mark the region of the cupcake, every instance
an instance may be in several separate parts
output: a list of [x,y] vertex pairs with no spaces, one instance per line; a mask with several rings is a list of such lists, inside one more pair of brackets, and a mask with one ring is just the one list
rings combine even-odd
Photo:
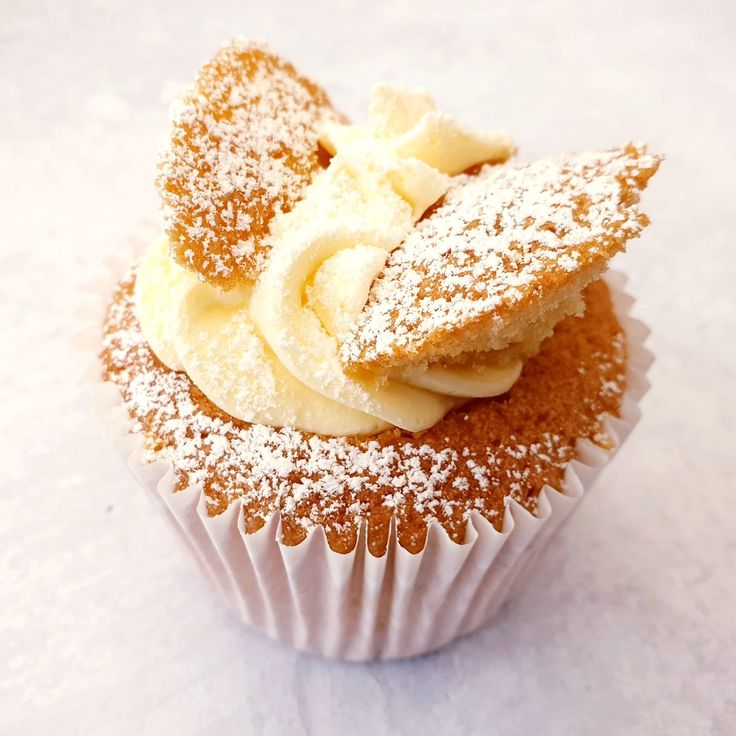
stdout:
[[516,587],[534,558],[632,428],[650,357],[641,345],[646,331],[629,318],[620,280],[604,274],[609,260],[648,224],[637,202],[661,159],[638,145],[521,163],[509,134],[474,129],[437,110],[426,91],[378,83],[371,91],[367,125],[353,125],[334,108],[324,91],[262,45],[235,40],[215,54],[174,109],[170,135],[158,168],[164,226],[139,244],[107,300],[92,377],[101,411],[117,428],[132,468],[163,509],[227,604],[249,625],[295,647],[346,660],[398,657],[428,652],[485,623]]

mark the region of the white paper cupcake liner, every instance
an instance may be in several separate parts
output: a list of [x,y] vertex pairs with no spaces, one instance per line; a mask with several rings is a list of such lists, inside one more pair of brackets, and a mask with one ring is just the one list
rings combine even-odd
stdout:
[[258,532],[246,534],[241,503],[234,503],[220,516],[209,517],[201,487],[190,487],[174,493],[172,465],[167,461],[148,463],[142,460],[143,437],[130,433],[130,421],[116,386],[102,381],[98,352],[101,344],[102,322],[113,288],[141,252],[148,239],[133,239],[131,252],[108,263],[110,272],[90,289],[97,302],[79,314],[88,326],[79,336],[78,346],[94,357],[85,379],[92,403],[134,474],[173,526],[199,566],[227,604],[245,623],[277,640],[303,650],[335,658],[353,660],[408,657],[433,650],[485,624],[519,587],[536,557],[589,490],[598,473],[614,455],[640,417],[638,403],[649,387],[645,375],[654,358],[643,345],[649,329],[628,315],[634,300],[623,292],[625,277],[613,271],[606,276],[618,317],[626,332],[628,352],[627,388],[618,417],[605,416],[604,427],[613,442],[613,450],[605,450],[584,439],[577,443],[577,459],[567,464],[561,493],[547,486],[541,491],[535,516],[511,499],[505,511],[502,533],[476,511],[470,515],[464,544],[454,543],[437,523],[430,526],[424,550],[413,555],[398,544],[395,528],[390,531],[388,549],[378,558],[367,550],[365,526],[361,529],[355,550],[343,555],[332,551],[320,526],[295,547],[282,544],[280,515],[276,513]]

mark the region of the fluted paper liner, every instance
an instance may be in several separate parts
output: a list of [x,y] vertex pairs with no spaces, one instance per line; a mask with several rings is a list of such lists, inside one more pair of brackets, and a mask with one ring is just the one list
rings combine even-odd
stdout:
[[577,444],[577,459],[567,464],[561,493],[546,485],[540,494],[535,515],[512,499],[507,505],[501,533],[478,512],[471,513],[463,545],[453,542],[439,524],[431,523],[424,549],[415,555],[400,546],[393,527],[385,553],[377,558],[367,550],[365,524],[361,529],[355,549],[347,554],[333,553],[320,526],[295,547],[282,544],[280,515],[276,512],[258,532],[246,534],[241,502],[233,502],[222,515],[208,517],[203,490],[195,485],[174,493],[173,470],[170,461],[144,462],[141,458],[143,436],[130,434],[130,421],[117,387],[101,380],[100,350],[103,318],[114,286],[140,253],[148,240],[132,240],[132,252],[108,262],[110,272],[90,289],[98,303],[79,315],[89,324],[77,344],[95,358],[85,377],[92,402],[134,474],[172,524],[200,568],[230,608],[248,625],[291,646],[330,657],[352,660],[407,657],[433,650],[485,624],[518,587],[538,554],[584,496],[603,467],[615,453],[640,417],[638,403],[649,387],[645,374],[654,357],[643,345],[649,329],[628,315],[634,300],[623,292],[624,276],[612,271],[606,277],[619,320],[626,331],[628,354],[627,389],[622,402],[620,418],[605,416],[604,429],[613,442],[613,450],[605,450],[582,438]]

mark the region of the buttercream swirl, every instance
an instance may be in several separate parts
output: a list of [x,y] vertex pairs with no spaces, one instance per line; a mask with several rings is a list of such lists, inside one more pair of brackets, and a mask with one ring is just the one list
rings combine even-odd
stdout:
[[334,155],[327,169],[317,174],[302,200],[288,213],[278,216],[272,225],[269,259],[258,281],[226,293],[201,281],[172,261],[165,237],[152,244],[139,267],[136,285],[136,312],[147,340],[157,357],[172,370],[183,370],[211,401],[230,415],[249,422],[290,427],[326,435],[369,435],[393,426],[415,432],[432,426],[452,408],[472,397],[491,396],[506,392],[520,375],[520,362],[501,368],[481,364],[457,367],[435,365],[391,375],[345,370],[339,358],[340,337],[347,334],[366,303],[371,283],[383,268],[388,253],[400,244],[422,214],[446,192],[452,176],[479,162],[506,157],[513,146],[505,133],[472,131],[434,109],[431,98],[421,90],[403,90],[383,83],[372,90],[369,127],[330,124],[324,127],[320,142]]

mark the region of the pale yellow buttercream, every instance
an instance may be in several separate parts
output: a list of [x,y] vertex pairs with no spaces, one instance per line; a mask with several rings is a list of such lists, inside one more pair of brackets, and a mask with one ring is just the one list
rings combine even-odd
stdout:
[[390,376],[345,371],[338,355],[341,334],[347,334],[365,305],[372,282],[381,271],[388,253],[400,244],[422,213],[445,193],[453,175],[473,164],[510,153],[512,143],[504,134],[474,131],[435,111],[430,97],[423,90],[405,90],[384,84],[372,90],[369,127],[326,125],[320,142],[335,155],[326,170],[318,174],[296,207],[273,222],[268,264],[257,282],[225,296],[211,285],[200,283],[166,256],[166,241],[154,242],[139,269],[135,309],[154,353],[173,370],[185,370],[195,384],[221,409],[243,420],[333,435],[372,434],[392,425],[414,431],[430,427],[466,398],[503,394],[519,376],[520,363],[502,369],[480,365],[453,368],[434,366]]

